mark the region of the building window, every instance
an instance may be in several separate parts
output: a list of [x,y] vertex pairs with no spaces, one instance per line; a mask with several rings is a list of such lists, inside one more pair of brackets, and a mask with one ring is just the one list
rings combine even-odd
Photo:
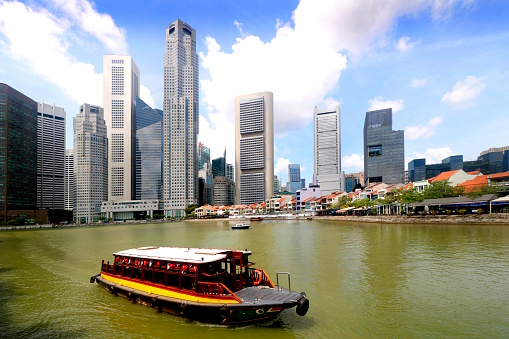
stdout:
[[375,145],[373,146],[368,146],[368,156],[370,157],[381,156],[382,154],[382,145]]

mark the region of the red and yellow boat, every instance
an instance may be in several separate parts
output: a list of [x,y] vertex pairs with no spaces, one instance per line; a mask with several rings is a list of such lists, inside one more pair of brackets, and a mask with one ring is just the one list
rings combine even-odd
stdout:
[[[124,297],[131,301],[149,305],[157,310],[209,323],[232,325],[273,319],[284,309],[295,307],[298,315],[306,315],[310,304],[304,292],[298,293],[291,290],[289,272],[277,273],[277,285],[274,284],[265,271],[254,267],[254,263],[248,261],[252,251],[213,249],[165,247],[142,247],[113,253],[114,259],[112,263],[102,261],[100,274],[90,277],[90,283],[96,282],[114,295]],[[288,277],[288,289],[278,286],[280,275]]]

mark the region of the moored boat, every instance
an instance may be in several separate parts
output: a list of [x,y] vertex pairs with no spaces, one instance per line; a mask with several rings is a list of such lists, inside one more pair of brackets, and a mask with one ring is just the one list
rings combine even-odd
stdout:
[[250,221],[261,221],[264,219],[261,217],[252,217],[251,216]]
[[[190,248],[160,247],[142,247],[113,253],[114,259],[112,263],[102,261],[100,274],[90,277],[90,283],[96,282],[114,295],[124,297],[132,301],[148,305],[161,311],[209,323],[232,325],[273,319],[284,309],[296,307],[297,314],[304,316],[307,312],[310,304],[304,292],[298,293],[291,290],[289,272],[280,272],[276,275],[278,284],[276,286],[263,269],[254,268],[254,263],[249,261],[250,251]],[[279,286],[279,276],[288,276],[288,289]]]
[[249,229],[250,227],[250,225],[245,223],[241,223],[237,224],[233,226],[230,227],[234,230],[245,229]]

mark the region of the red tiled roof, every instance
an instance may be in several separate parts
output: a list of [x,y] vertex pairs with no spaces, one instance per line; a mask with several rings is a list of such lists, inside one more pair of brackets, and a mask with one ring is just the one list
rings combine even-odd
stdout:
[[467,192],[477,187],[483,186],[487,186],[488,184],[487,180],[488,176],[489,175],[479,175],[473,179],[465,181],[465,182],[459,184],[458,186],[464,187]]
[[434,182],[439,181],[448,180],[455,174],[460,170],[452,170],[454,171],[449,171],[443,172],[438,175],[430,180],[430,182]]
[[470,175],[478,175],[482,174],[481,171],[477,170],[473,171],[465,172]]
[[509,170],[508,172],[504,172],[492,174],[488,176],[490,180],[491,179],[498,179],[509,178]]

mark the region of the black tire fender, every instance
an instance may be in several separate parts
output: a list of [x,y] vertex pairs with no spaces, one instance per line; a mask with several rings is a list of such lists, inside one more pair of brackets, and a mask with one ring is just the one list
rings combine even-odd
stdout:
[[90,283],[94,283],[95,281],[95,276],[92,276],[90,279]]
[[185,315],[186,310],[187,302],[183,302],[182,304],[181,302],[180,309],[180,313],[182,316]]
[[220,309],[220,314],[222,318],[225,318],[229,316],[230,314],[230,310],[229,312],[228,307],[225,303]]
[[304,316],[308,311],[309,307],[309,301],[307,298],[303,297],[298,301],[296,309],[296,313],[300,316]]
[[132,292],[128,292],[126,295],[127,300],[131,301],[133,298],[133,294]]
[[155,297],[153,297],[150,302],[150,307],[155,308],[157,306],[158,302],[157,298]]

